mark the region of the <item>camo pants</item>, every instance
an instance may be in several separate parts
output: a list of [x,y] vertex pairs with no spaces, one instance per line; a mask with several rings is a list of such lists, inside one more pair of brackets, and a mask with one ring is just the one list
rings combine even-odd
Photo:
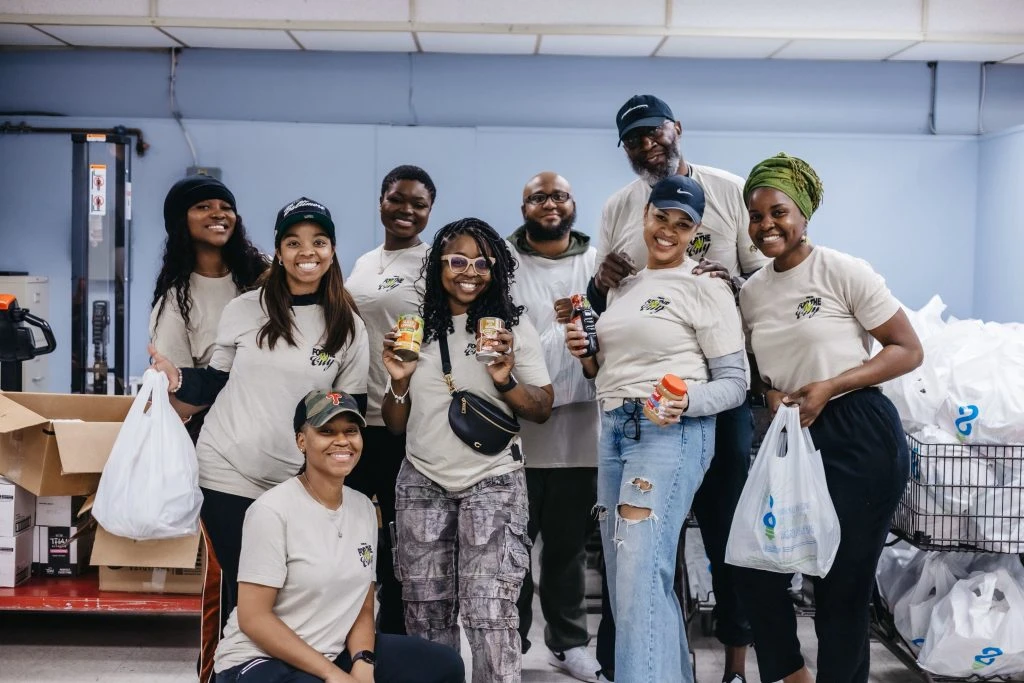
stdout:
[[518,683],[521,679],[521,656],[516,603],[529,561],[527,533],[528,503],[524,469],[490,477],[466,489],[451,492],[421,474],[406,459],[401,466],[396,485],[396,517],[397,545],[394,552],[396,574],[402,585],[407,633],[460,649],[459,614],[472,651],[472,683]]

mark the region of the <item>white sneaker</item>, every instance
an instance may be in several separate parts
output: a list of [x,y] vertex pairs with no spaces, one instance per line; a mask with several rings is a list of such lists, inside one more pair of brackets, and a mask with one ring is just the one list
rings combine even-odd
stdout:
[[549,663],[555,667],[561,669],[578,680],[593,683],[605,680],[600,674],[601,667],[595,657],[591,655],[586,646],[578,646],[562,652],[550,651]]

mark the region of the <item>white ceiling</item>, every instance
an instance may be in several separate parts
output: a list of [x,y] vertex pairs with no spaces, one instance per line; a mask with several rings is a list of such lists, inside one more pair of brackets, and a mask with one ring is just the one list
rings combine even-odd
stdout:
[[164,48],[181,47],[249,49],[581,55],[593,56],[869,60],[941,60],[1020,63],[1024,58],[1024,0],[671,0],[518,0],[514,2],[467,0],[88,0],[1,0],[0,5],[0,46]]

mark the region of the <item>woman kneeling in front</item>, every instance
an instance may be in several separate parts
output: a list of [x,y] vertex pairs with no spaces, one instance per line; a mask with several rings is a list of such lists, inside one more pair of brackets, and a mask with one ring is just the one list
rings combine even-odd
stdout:
[[309,392],[297,405],[293,421],[297,446],[306,458],[300,473],[262,494],[248,509],[244,522],[238,578],[238,605],[230,616],[215,657],[216,683],[461,683],[464,679],[464,667],[458,651],[414,637],[374,634],[374,562],[378,524],[373,506],[365,496],[344,486],[345,479],[361,457],[364,420],[352,395],[318,390]]

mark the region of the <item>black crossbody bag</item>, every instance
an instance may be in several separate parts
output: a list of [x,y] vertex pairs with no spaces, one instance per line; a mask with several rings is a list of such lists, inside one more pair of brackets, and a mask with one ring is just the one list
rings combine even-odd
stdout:
[[490,401],[469,391],[456,389],[452,375],[452,369],[447,342],[447,334],[438,336],[445,382],[452,397],[448,412],[449,424],[457,437],[480,454],[492,456],[502,453],[520,430],[520,424],[515,416],[510,416]]

